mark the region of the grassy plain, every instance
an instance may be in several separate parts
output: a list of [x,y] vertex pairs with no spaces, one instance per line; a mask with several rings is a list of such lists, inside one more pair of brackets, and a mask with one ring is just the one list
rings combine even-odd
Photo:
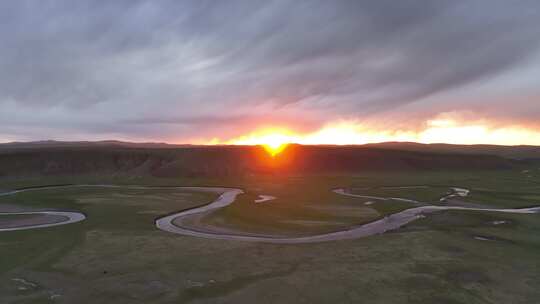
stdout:
[[[432,214],[391,233],[361,239],[312,244],[284,245],[201,239],[181,236],[157,230],[153,222],[157,216],[211,202],[217,195],[168,189],[148,190],[71,188],[33,191],[0,198],[0,202],[36,208],[54,208],[83,211],[89,218],[81,223],[43,229],[0,233],[0,303],[377,303],[535,303],[540,301],[540,265],[540,215],[520,215],[454,211]],[[510,208],[540,205],[540,175],[513,171],[441,173],[426,172],[382,173],[364,173],[355,175],[263,176],[229,179],[165,179],[97,176],[1,181],[0,189],[13,189],[31,186],[72,183],[226,186],[242,188],[247,191],[239,200],[205,220],[242,229],[283,234],[313,234],[363,223],[410,206],[406,203],[391,201],[365,205],[366,199],[340,196],[330,191],[336,187],[376,189],[381,196],[410,198],[420,200],[437,198],[436,193],[415,192],[410,189],[388,189],[383,187],[427,185],[443,190],[453,186],[472,189],[468,202]],[[259,204],[252,203],[259,193],[277,196],[276,200]]]

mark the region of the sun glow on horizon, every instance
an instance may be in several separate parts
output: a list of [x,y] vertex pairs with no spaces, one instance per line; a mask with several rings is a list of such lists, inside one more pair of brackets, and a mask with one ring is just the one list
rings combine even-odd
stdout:
[[285,149],[288,144],[289,143],[270,143],[268,144],[264,144],[262,145],[267,152],[273,157],[274,157]]
[[343,121],[325,125],[321,129],[311,132],[301,133],[285,127],[268,127],[259,129],[242,136],[223,141],[214,138],[209,144],[254,145],[262,145],[273,157],[285,149],[287,145],[293,143],[309,145],[325,144],[330,145],[354,145],[384,142],[415,142],[422,143],[477,144],[520,145],[526,144],[533,145],[540,145],[540,130],[529,129],[517,126],[513,127],[490,127],[486,124],[480,123],[464,123],[451,119],[434,119],[426,122],[424,128],[418,131],[402,130],[393,131],[372,129],[357,122],[351,122]]
[[285,149],[288,144],[292,143],[296,143],[299,137],[289,130],[284,128],[265,128],[249,134],[226,142],[227,144],[240,145],[260,145],[273,157],[274,157]]

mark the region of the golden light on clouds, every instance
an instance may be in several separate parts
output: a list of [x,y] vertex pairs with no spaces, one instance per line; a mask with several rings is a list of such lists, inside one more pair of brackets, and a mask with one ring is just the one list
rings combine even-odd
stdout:
[[503,127],[491,127],[485,123],[466,123],[451,119],[434,119],[426,122],[425,127],[415,131],[407,130],[397,130],[393,131],[383,130],[378,130],[354,121],[342,121],[328,124],[313,132],[296,132],[292,129],[285,127],[264,127],[242,136],[224,140],[214,139],[206,144],[258,145],[264,145],[273,156],[283,150],[285,144],[292,143],[311,145],[321,144],[340,145],[362,144],[394,141],[428,143],[473,144],[522,145],[524,144],[540,145],[540,131],[517,126]]
[[488,144],[511,145],[540,145],[540,131],[519,127],[506,127],[494,128],[481,124],[477,124],[463,125],[451,120],[445,120],[441,121],[435,120],[428,122],[428,128],[419,134],[419,142],[426,143],[436,143],[465,144]]

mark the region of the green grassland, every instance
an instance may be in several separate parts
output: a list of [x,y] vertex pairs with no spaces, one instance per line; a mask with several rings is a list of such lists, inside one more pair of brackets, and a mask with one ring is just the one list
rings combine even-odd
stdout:
[[410,187],[419,187],[417,188],[398,188],[390,186],[386,186],[375,188],[355,188],[351,189],[351,193],[379,197],[386,197],[390,198],[395,197],[415,200],[421,202],[427,202],[431,203],[436,202],[443,196],[448,192],[449,188],[442,186],[425,186],[422,185],[418,186],[407,186]]
[[[453,303],[540,303],[540,265],[540,215],[525,215],[456,211],[431,214],[396,231],[361,239],[309,244],[283,245],[202,239],[166,233],[155,228],[154,219],[162,215],[211,202],[218,195],[206,193],[171,189],[136,190],[130,189],[68,188],[33,191],[0,198],[0,204],[15,204],[27,207],[78,210],[89,216],[84,222],[44,229],[0,233],[0,303]],[[217,179],[199,178],[160,178],[121,176],[78,176],[0,181],[0,188],[4,190],[43,185],[80,183],[177,186],[225,186],[241,188],[247,191],[236,202],[204,218],[209,223],[248,231],[292,235],[313,234],[347,228],[411,207],[410,202],[380,201],[365,206],[366,199],[340,196],[330,191],[336,188],[370,188],[368,192],[354,191],[361,194],[408,198],[423,201],[436,200],[452,186],[472,189],[467,202],[492,206],[513,208],[540,205],[540,178],[515,170],[482,172],[368,172],[352,175],[272,175]],[[277,196],[276,200],[258,204],[252,202],[260,194]],[[428,189],[393,189],[387,187],[429,185]],[[36,285],[26,284],[17,279],[23,279]],[[495,226],[494,221],[505,221]]]

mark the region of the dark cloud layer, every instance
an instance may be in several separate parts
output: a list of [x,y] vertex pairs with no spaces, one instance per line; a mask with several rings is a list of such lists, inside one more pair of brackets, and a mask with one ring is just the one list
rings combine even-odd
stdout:
[[[486,116],[504,117],[505,113],[517,119],[538,112],[539,102],[524,101],[516,111],[487,98],[459,98],[453,107],[452,94],[507,74],[514,78],[535,76],[520,76],[519,68],[536,63],[540,38],[540,4],[536,1],[469,1],[32,1],[0,1],[0,128],[0,136],[34,139],[77,135],[96,136],[114,135],[126,138],[191,138],[234,131],[236,125],[258,119],[271,122],[300,116],[297,121],[311,124],[338,118],[366,119],[380,116],[420,102],[419,115],[444,110],[467,110],[468,106],[489,105]],[[446,102],[430,101],[442,95]],[[498,89],[496,82],[484,90]]]

